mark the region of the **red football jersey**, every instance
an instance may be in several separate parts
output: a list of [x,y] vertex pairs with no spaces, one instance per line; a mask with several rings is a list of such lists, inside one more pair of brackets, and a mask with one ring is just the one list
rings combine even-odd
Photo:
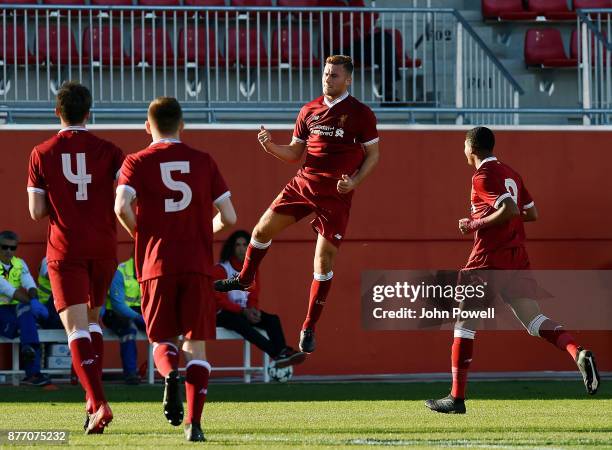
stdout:
[[363,146],[378,142],[378,135],[376,127],[376,117],[369,107],[351,96],[347,93],[330,103],[323,95],[302,107],[295,124],[293,139],[307,144],[307,155],[302,170],[309,174],[338,179],[344,174],[351,176],[354,172],[358,170],[363,162],[365,155]]
[[[493,213],[505,198],[512,198],[522,212],[534,206],[534,202],[526,188],[520,175],[507,165],[499,161],[494,157],[489,157],[483,161],[472,177],[471,202],[471,218],[480,219]],[[516,217],[506,223],[481,229],[475,232],[473,249],[466,267],[473,268],[487,268],[486,258],[482,258],[482,255],[493,253],[497,250],[524,246],[525,236],[524,224],[521,217]],[[503,267],[489,267],[494,268],[503,269]]]
[[94,135],[82,127],[70,127],[60,131],[52,138],[35,147],[31,153],[29,164],[28,191],[46,194],[49,207],[49,220],[47,254],[48,261],[59,260],[94,259],[116,258],[116,221],[113,209],[114,201],[114,182],[124,159],[124,154],[117,146]]
[[189,273],[211,274],[213,263],[212,251],[213,235],[212,225],[213,205],[230,196],[227,186],[214,161],[210,155],[191,148],[179,141],[171,140],[161,140],[134,154],[128,155],[121,169],[118,189],[126,189],[137,197],[137,223],[135,260],[138,278],[142,281],[162,276]]

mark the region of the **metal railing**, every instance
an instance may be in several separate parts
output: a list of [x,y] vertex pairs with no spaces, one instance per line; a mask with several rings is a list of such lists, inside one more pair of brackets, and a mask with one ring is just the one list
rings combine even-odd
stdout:
[[97,110],[123,110],[144,109],[150,100],[159,95],[175,96],[192,111],[204,112],[210,122],[222,111],[250,112],[294,110],[321,94],[321,74],[326,56],[333,53],[350,54],[356,60],[351,93],[377,110],[399,112],[432,111],[434,119],[463,123],[518,123],[519,96],[522,89],[457,10],[437,8],[387,8],[175,7],[15,5],[1,5],[0,10],[0,79],[0,102],[7,113],[35,112],[50,108],[61,81],[77,79],[90,87]]
[[[582,122],[586,125],[595,124],[610,124],[612,116],[612,22],[612,9],[591,9],[587,10],[579,10],[577,17],[577,28],[578,68],[579,98],[585,111]],[[604,111],[600,113],[593,113],[592,109]]]

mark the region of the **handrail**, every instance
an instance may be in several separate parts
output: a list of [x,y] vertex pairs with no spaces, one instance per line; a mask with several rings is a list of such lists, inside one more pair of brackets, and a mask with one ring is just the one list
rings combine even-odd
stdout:
[[581,20],[590,30],[605,47],[608,51],[612,51],[612,42],[609,42],[607,37],[596,28],[592,20],[588,16],[589,13],[604,13],[612,15],[612,9],[581,9],[577,11],[577,15]]

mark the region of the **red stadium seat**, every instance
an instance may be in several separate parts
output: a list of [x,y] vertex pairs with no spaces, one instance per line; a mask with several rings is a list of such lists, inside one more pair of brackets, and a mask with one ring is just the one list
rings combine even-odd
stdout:
[[[212,67],[224,65],[225,62],[221,55],[217,46],[216,37],[214,29],[208,29],[208,37],[205,28],[201,27],[197,29],[197,38],[196,35],[196,30],[192,25],[186,29],[180,29],[177,45],[178,59],[180,65],[191,64],[196,64],[196,55],[197,57],[197,66],[204,66],[208,65]],[[207,65],[208,60],[211,62]]]
[[[579,43],[579,34],[577,30],[573,30],[571,35],[570,44],[570,57],[578,60],[579,56],[579,47],[582,43]],[[600,47],[596,45],[596,40],[594,34],[591,39],[591,55],[592,55],[597,51],[597,57],[599,60],[600,56],[599,53]],[[607,52],[604,46],[601,55],[604,65],[607,61]],[[591,56],[591,64],[594,65],[596,60]],[[604,36],[608,36],[605,32],[602,32]]]
[[394,30],[386,30],[388,33],[393,32],[395,40],[396,58],[396,67],[403,68],[421,67],[422,63],[421,59],[413,59],[404,52],[403,39],[400,30],[396,29]]
[[540,16],[544,16],[548,20],[576,20],[576,13],[568,8],[567,1],[565,0],[528,0],[528,10],[535,12]]
[[4,65],[22,65],[26,63],[31,64],[35,64],[35,60],[32,54],[26,45],[26,37],[24,28],[20,25],[14,26],[7,24],[6,29],[0,28],[0,59]]
[[[152,66],[160,67],[164,65],[164,60],[166,66],[174,64],[174,54],[171,41],[167,31],[166,34],[160,26],[154,29],[150,26],[143,27],[135,27],[134,32],[132,37],[134,50],[133,63],[138,65],[145,63]],[[164,59],[164,49],[165,51],[165,61]]]
[[277,0],[277,6],[282,7],[319,7],[319,0]]
[[[132,0],[90,0],[90,4],[93,6],[133,6]],[[123,13],[124,21],[131,16],[129,10],[124,10]],[[101,10],[94,10],[93,15],[106,14],[106,12]],[[120,17],[120,11],[113,11],[113,17]]]
[[[124,47],[126,43],[126,36],[121,41],[121,29],[117,26],[111,27],[106,25],[101,27],[98,26],[88,27],[84,29],[82,44],[82,52],[84,63],[97,63],[106,66],[111,65],[111,61],[114,66],[119,66],[123,60],[124,65],[128,65],[129,61],[124,51]],[[112,39],[112,53],[111,50],[111,37]]]
[[610,8],[612,8],[612,0],[573,0],[573,10],[584,9]]
[[138,0],[137,2],[138,6],[150,6],[154,7],[163,6],[171,6],[169,7],[181,6],[180,4],[180,0]]
[[243,7],[264,7],[273,6],[272,4],[272,0],[231,0],[230,2],[230,6]]
[[78,65],[79,61],[79,56],[75,38],[71,30],[65,25],[60,25],[58,33],[58,27],[54,24],[50,24],[48,29],[44,25],[39,27],[37,36],[38,42],[38,61],[45,64],[48,60],[50,64],[73,65]]
[[515,21],[531,21],[537,19],[537,13],[524,10],[522,0],[482,0],[481,2],[483,19],[488,20]]
[[[247,35],[246,27],[240,27],[237,35],[235,27],[228,29],[228,46],[226,49],[226,57],[230,66],[237,63],[243,66],[257,67],[257,53],[259,48],[260,61],[260,65],[268,65],[268,58],[262,35],[257,33],[257,29],[250,28]],[[247,53],[247,42],[250,44]],[[239,49],[238,53],[236,47],[238,42]]]
[[[300,51],[300,34],[298,28],[292,28],[291,32],[287,29],[278,30],[273,32],[272,55],[272,60],[271,64],[275,65],[288,64],[294,68],[305,67],[314,67],[319,65],[321,61],[312,54],[310,42],[310,35],[307,29],[303,29],[301,35],[301,54]],[[280,48],[280,58],[279,55],[279,46]]]
[[84,5],[86,4],[85,0],[43,0],[42,3],[44,5],[67,6],[78,5]]
[[526,31],[524,49],[525,61],[527,66],[538,66],[543,68],[552,67],[572,67],[577,65],[577,60],[572,58],[568,58],[565,52],[560,31],[556,29],[530,29]]
[[218,6],[225,6],[225,0],[184,0],[184,6],[207,6],[211,7]]
[[[37,0],[0,0],[0,5],[5,5],[9,4],[18,5],[28,5],[37,4]],[[7,11],[10,16],[14,15],[21,16],[24,14],[25,10],[20,10],[8,9]]]

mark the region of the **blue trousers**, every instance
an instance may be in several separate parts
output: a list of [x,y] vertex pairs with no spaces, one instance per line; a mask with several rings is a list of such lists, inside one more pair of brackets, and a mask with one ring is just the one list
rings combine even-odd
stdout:
[[[137,373],[137,347],[135,338],[138,330],[145,330],[144,320],[131,320],[123,316],[112,310],[106,310],[102,318],[104,324],[120,337],[120,353],[122,361],[123,371],[125,376],[132,375]],[[140,308],[133,308],[131,308],[139,312]]]
[[40,373],[41,369],[41,351],[35,317],[29,305],[21,303],[17,305],[4,305],[0,306],[0,335],[13,340],[16,336],[20,337],[21,350],[23,351],[24,347],[29,346],[34,350],[35,354],[33,361],[25,364],[24,369],[27,377]]

